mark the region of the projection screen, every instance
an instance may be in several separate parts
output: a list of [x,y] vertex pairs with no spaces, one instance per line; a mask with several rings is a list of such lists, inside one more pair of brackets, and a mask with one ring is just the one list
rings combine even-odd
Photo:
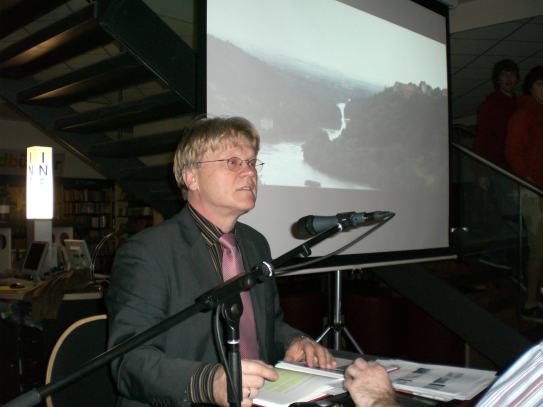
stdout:
[[[449,246],[449,131],[446,9],[438,4],[429,8],[410,0],[273,0],[207,0],[206,102],[208,115],[233,115],[246,117],[254,123],[261,135],[260,159],[265,163],[260,179],[256,209],[240,218],[267,236],[275,258],[302,242],[291,235],[291,224],[304,215],[334,215],[341,212],[386,210],[397,213],[393,219],[328,265],[362,265],[396,259],[411,259],[446,253]],[[361,227],[326,240],[313,248],[313,256],[322,256],[348,242],[368,228]]]

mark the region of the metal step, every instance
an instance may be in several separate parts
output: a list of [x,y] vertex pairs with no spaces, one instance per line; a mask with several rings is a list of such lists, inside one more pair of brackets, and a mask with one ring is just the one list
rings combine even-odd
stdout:
[[[200,113],[204,112],[203,104],[205,92],[205,84],[203,79],[199,80],[197,76],[203,76],[205,71],[203,51],[197,59],[197,53],[186,43],[142,0],[97,1],[96,17],[101,27],[113,38],[137,58],[164,83],[174,90]],[[196,99],[197,85],[200,97]]]
[[28,0],[4,0],[0,5],[1,24],[0,25],[0,39],[5,37],[45,14],[53,10],[69,0],[46,0],[42,1]]
[[166,217],[170,217],[177,213],[181,209],[184,204],[181,193],[174,182],[168,184],[168,179],[165,177],[159,180],[136,180],[118,179],[117,182],[125,191],[137,192],[136,196],[137,200],[142,202],[152,207]]
[[126,52],[110,59],[104,60],[86,67],[52,79],[44,82],[34,87],[22,91],[17,95],[18,103],[38,103],[44,105],[59,106],[68,104],[106,93],[119,88],[135,85],[150,79],[154,76],[131,55]]
[[[184,203],[180,190],[176,185],[170,168],[164,168],[166,175],[160,175],[159,178],[153,179],[120,178],[117,181],[125,191],[130,191],[137,192],[137,199],[157,210],[166,217],[171,217],[181,209]],[[138,174],[142,174],[143,168]]]
[[167,169],[170,177],[163,177],[159,179],[153,179],[149,180],[141,179],[130,180],[130,185],[144,192],[146,202],[163,201],[175,201],[179,202],[183,201],[181,192],[172,175],[172,170],[171,167]]
[[172,163],[166,163],[168,164],[163,164],[151,166],[146,166],[130,168],[125,168],[120,171],[119,175],[121,179],[144,181],[161,180],[173,180]]
[[184,114],[191,113],[193,109],[175,93],[170,91],[156,95],[147,97],[141,100],[123,103],[116,106],[98,109],[69,116],[55,121],[55,129],[64,131],[86,133],[125,127]]
[[97,144],[90,147],[89,154],[93,156],[108,157],[138,157],[164,153],[171,152],[173,153],[182,136],[182,130],[169,132],[152,134],[151,135],[136,137],[130,139],[113,142]]
[[101,30],[93,15],[94,5],[89,5],[83,9],[46,27],[6,48],[0,52],[0,76],[12,78],[21,78],[35,73],[74,56],[79,55],[89,50],[112,41],[111,37]]
[[166,218],[171,217],[180,211],[184,204],[184,202],[180,199],[175,200],[159,201],[153,201],[153,207],[163,214]]
[[[180,191],[179,189],[176,193],[171,191],[164,192],[166,191],[149,191],[147,194],[147,198],[149,202],[161,202],[165,205],[167,205],[170,207],[176,207],[176,206],[180,207],[184,202]],[[176,212],[169,212],[171,217]]]

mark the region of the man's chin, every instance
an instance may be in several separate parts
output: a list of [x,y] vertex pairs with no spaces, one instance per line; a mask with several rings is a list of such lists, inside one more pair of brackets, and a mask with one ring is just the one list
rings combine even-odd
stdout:
[[242,212],[242,214],[244,214],[254,209],[256,201],[251,201],[253,202],[247,202],[246,204],[242,205],[240,209]]

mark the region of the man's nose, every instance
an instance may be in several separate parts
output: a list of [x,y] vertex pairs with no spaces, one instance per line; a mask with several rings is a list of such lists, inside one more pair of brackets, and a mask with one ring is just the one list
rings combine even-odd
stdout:
[[252,173],[256,175],[256,169],[252,166],[246,161],[242,161],[242,166],[240,172],[240,173],[244,174],[248,174]]

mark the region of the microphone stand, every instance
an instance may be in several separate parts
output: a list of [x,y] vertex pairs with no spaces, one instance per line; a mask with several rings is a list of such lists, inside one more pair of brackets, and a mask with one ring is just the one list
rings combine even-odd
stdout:
[[230,407],[239,407],[243,398],[241,393],[242,387],[241,356],[240,355],[240,334],[239,323],[243,310],[243,305],[240,296],[236,295],[231,301],[226,301],[219,306],[219,308],[226,324],[226,338],[228,358],[227,361],[229,373],[227,373],[228,383],[227,394]]
[[273,267],[276,268],[280,267],[291,259],[300,256],[307,257],[311,255],[310,247],[315,245],[328,238],[333,236],[348,226],[346,223],[349,220],[343,219],[336,224],[311,238],[293,249],[273,260],[272,263]]
[[229,347],[228,361],[232,365],[228,388],[228,396],[230,405],[240,407],[241,401],[241,361],[239,355],[239,320],[242,310],[242,305],[239,293],[247,290],[273,276],[275,267],[281,266],[290,259],[296,256],[302,255],[306,257],[311,254],[310,247],[335,234],[342,230],[344,225],[339,223],[324,231],[269,263],[264,261],[253,267],[250,272],[242,273],[233,278],[226,281],[198,297],[193,304],[146,330],[118,344],[85,363],[76,371],[54,382],[28,391],[3,405],[3,407],[29,407],[37,405],[46,397],[76,382],[93,371],[105,365],[118,357],[143,344],[196,314],[214,309],[224,304],[223,308],[233,312],[226,319],[231,321],[233,328],[228,325],[227,332]]

